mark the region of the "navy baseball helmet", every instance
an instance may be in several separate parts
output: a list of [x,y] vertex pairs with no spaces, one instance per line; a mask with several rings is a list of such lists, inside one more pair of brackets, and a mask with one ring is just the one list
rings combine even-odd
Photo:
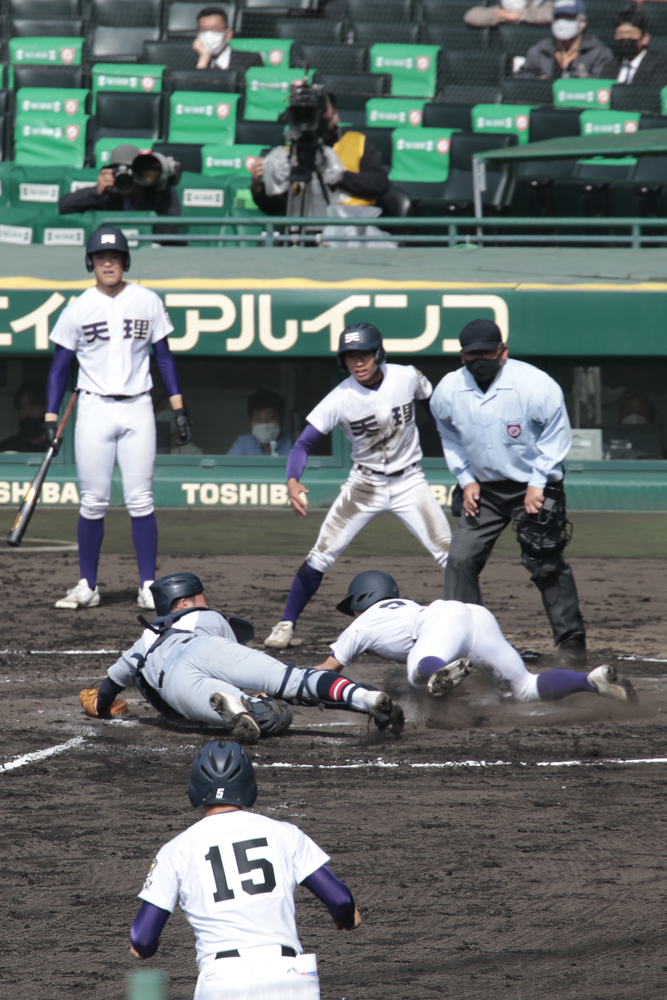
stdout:
[[196,754],[192,765],[188,789],[188,797],[193,807],[225,804],[248,808],[254,804],[258,793],[252,761],[246,749],[236,742],[215,740],[205,744]]
[[352,616],[355,611],[363,612],[379,601],[388,598],[396,598],[400,597],[398,585],[392,576],[384,572],[375,570],[369,570],[355,576],[349,586],[347,595],[336,607],[342,613]]
[[115,250],[124,254],[125,258],[124,270],[128,271],[130,267],[130,254],[127,239],[121,230],[112,226],[102,226],[92,232],[87,240],[85,260],[87,271],[92,273],[93,269],[92,253],[107,250]]
[[188,571],[181,571],[168,574],[153,582],[150,586],[158,615],[165,616],[169,614],[173,601],[185,597],[191,597],[204,591],[204,585],[198,576]]
[[360,323],[347,326],[340,335],[337,354],[338,366],[345,374],[349,374],[345,361],[345,353],[349,351],[375,351],[375,362],[379,365],[385,362],[386,356],[380,331],[373,325],[369,323]]

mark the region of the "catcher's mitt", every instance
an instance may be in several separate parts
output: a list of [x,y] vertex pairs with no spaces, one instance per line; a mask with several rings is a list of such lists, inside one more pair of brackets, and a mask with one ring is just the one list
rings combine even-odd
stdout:
[[116,699],[109,710],[104,716],[100,716],[96,709],[95,704],[98,694],[98,688],[83,689],[79,696],[82,707],[88,716],[95,718],[115,716],[127,712],[127,702],[123,699]]

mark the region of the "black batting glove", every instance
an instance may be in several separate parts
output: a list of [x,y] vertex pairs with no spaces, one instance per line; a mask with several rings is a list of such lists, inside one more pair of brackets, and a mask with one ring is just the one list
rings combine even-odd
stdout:
[[184,406],[174,410],[177,427],[180,435],[178,441],[178,446],[184,446],[191,442],[192,438],[192,431],[191,433],[192,424],[187,415]]
[[46,440],[49,446],[54,448],[56,455],[62,442],[57,437],[58,420],[45,420],[44,425],[44,431]]

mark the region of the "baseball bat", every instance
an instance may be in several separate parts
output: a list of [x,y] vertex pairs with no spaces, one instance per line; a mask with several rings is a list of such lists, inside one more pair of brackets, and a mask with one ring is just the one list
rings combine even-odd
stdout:
[[78,393],[78,388],[72,394],[56,432],[57,445],[51,445],[22,502],[7,538],[7,544],[13,547],[19,546],[26,531],[33,513],[52,460],[59,450],[61,438],[76,401]]

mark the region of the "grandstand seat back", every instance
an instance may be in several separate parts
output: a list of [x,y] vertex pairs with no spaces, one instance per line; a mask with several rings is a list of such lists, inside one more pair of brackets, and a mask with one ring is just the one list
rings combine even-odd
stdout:
[[192,41],[180,40],[173,40],[169,41],[145,41],[143,45],[143,60],[148,63],[165,65],[169,71],[188,71],[197,72],[204,77],[214,75],[216,71],[204,72],[195,70],[197,58],[192,48]]
[[655,183],[667,185],[667,156],[640,156],[638,160],[632,179],[635,183]]
[[648,129],[663,128],[667,127],[667,120],[664,116],[649,114],[640,114],[639,129],[641,130]]
[[490,40],[490,29],[477,29],[464,25],[452,26],[424,24],[421,29],[420,40],[421,44],[433,44],[449,50],[477,50],[489,48]]
[[[304,73],[297,68],[264,66],[248,69],[245,75],[246,84],[244,118],[251,120],[261,120],[266,121],[277,120],[288,105],[292,83],[302,78]],[[309,70],[309,77],[312,81],[315,70]]]
[[160,32],[159,27],[123,27],[99,26],[94,29],[91,48],[91,58],[95,61],[136,62],[142,54],[143,45],[147,41],[158,40]]
[[391,23],[409,22],[415,20],[415,12],[412,0],[347,0],[347,19],[353,22],[375,22],[384,24]]
[[[198,12],[206,5],[200,2],[173,2],[168,5],[166,13],[166,27],[168,36],[187,36],[192,40],[197,32],[198,26]],[[224,9],[228,18],[228,25],[232,30],[235,22],[237,5],[224,3]]]
[[237,120],[234,142],[238,145],[257,145],[267,148],[285,144],[285,128],[283,124],[278,122],[272,122]]
[[88,112],[86,107],[89,90],[79,90],[52,88],[22,88],[16,91],[16,113],[27,114],[59,116],[65,124],[71,117]]
[[625,157],[617,160],[604,162],[597,159],[585,160],[578,162],[573,172],[573,179],[600,181],[625,180],[632,180],[636,167],[636,160],[632,157]]
[[376,205],[381,208],[382,214],[388,217],[404,218],[412,215],[412,206],[411,199],[408,193],[404,188],[396,186],[392,186],[386,194],[376,200]]
[[368,127],[382,129],[407,126],[418,128],[423,124],[423,110],[426,102],[422,99],[398,98],[374,98],[366,102],[366,123]]
[[194,144],[168,143],[162,143],[158,142],[153,144],[153,151],[162,155],[172,157],[182,165],[183,170],[196,173],[201,173],[202,167],[202,145]]
[[92,69],[93,114],[96,109],[97,94],[101,92],[122,92],[134,94],[148,93],[153,94],[162,92],[163,86],[163,76],[164,66],[143,64],[139,65],[108,63],[96,63]]
[[204,144],[216,141],[223,144],[231,144],[234,136],[239,98],[239,94],[227,94],[199,92],[175,91],[170,95],[170,115],[168,141],[175,143],[191,143]]
[[435,95],[438,71],[438,58],[439,48],[435,46],[392,44],[379,43],[372,46],[369,53],[370,68],[372,73],[388,73],[391,77],[391,95],[396,96],[403,96],[431,98]]
[[236,93],[242,90],[245,84],[244,73],[237,71],[220,71],[204,72],[196,70],[177,70],[171,72],[168,82],[171,90],[181,90],[193,92],[213,92]]
[[139,139],[147,139],[156,140],[162,136],[162,94],[141,94],[118,92],[97,92],[95,120],[95,138],[118,136],[134,136]]
[[467,0],[421,0],[419,7],[422,20],[429,24],[437,24],[457,26],[463,24],[463,17],[473,4]]
[[66,36],[79,37],[83,35],[83,21],[79,19],[71,19],[28,19],[14,20],[10,28],[12,36],[17,38],[34,37],[59,37]]
[[658,116],[661,112],[661,98],[659,89],[652,87],[638,87],[633,84],[629,86],[624,84],[619,84],[612,87],[610,107],[614,110],[648,112]]
[[[237,53],[254,53],[260,55],[263,66],[270,66],[284,68],[290,66],[290,55],[293,44],[292,39],[255,37],[253,38],[233,38],[230,44],[230,48]],[[248,64],[245,68],[250,68]]]
[[423,111],[423,119],[422,124],[427,127],[458,129],[467,131],[471,131],[471,105],[465,104],[425,103]]
[[441,56],[444,83],[449,84],[469,85],[474,80],[474,86],[499,86],[501,80],[505,73],[507,62],[506,53],[499,53],[472,51],[442,51]]
[[425,129],[399,128],[392,131],[392,169],[390,175],[391,182],[397,182],[403,186],[403,182],[425,182],[432,183],[445,181],[448,175],[450,150],[453,133],[451,129]]
[[436,95],[436,100],[440,102],[456,104],[464,103],[472,105],[486,103],[497,103],[500,99],[500,89],[496,86],[485,86],[454,84],[448,84],[441,88]]
[[54,116],[16,113],[14,135],[15,161],[18,165],[43,166],[53,167],[58,166],[79,168],[83,166],[86,147],[86,136],[88,116],[84,114],[72,115],[68,121],[63,121],[63,116]]
[[[346,95],[359,96],[362,100],[375,96],[381,97],[389,94],[392,79],[386,74],[341,74],[325,73],[317,72],[315,82],[323,85],[325,89],[334,93],[338,99],[338,95]],[[340,100],[338,103],[340,112]]]
[[420,40],[420,24],[393,24],[389,23],[379,24],[375,22],[358,22],[350,26],[350,31],[354,39],[355,44],[369,47],[377,43],[392,44],[418,44]]
[[41,19],[74,18],[81,16],[81,0],[6,0],[6,10],[11,19]]
[[91,0],[91,10],[95,25],[114,27],[161,27],[161,0]]
[[551,105],[553,97],[552,84],[548,81],[524,79],[506,79],[501,82],[503,103],[528,103],[534,105]]
[[263,34],[314,44],[333,44],[343,41],[343,33],[344,25],[342,21],[337,21],[321,19],[301,18],[292,18],[290,19],[277,19],[272,26],[272,30],[262,31]]
[[36,65],[13,66],[14,86],[18,89],[24,87],[51,87],[67,89],[79,89],[83,87],[85,78],[83,70],[79,67],[56,67]]
[[322,45],[303,43],[294,43],[291,54],[291,66],[316,66],[323,73],[353,74],[364,73],[368,71],[368,51],[364,46]]
[[580,112],[576,109],[558,109],[543,107],[533,108],[530,116],[529,133],[529,139],[530,143],[563,137],[580,135]]
[[250,187],[250,172],[256,161],[269,148],[258,144],[236,144],[228,146],[208,144],[202,148],[202,170],[205,176],[220,176],[225,175],[242,176],[246,178]]
[[52,67],[69,67],[80,66],[82,61],[83,39],[74,37],[62,36],[42,37],[10,38],[9,45],[10,65],[15,66],[30,66],[44,65]]

